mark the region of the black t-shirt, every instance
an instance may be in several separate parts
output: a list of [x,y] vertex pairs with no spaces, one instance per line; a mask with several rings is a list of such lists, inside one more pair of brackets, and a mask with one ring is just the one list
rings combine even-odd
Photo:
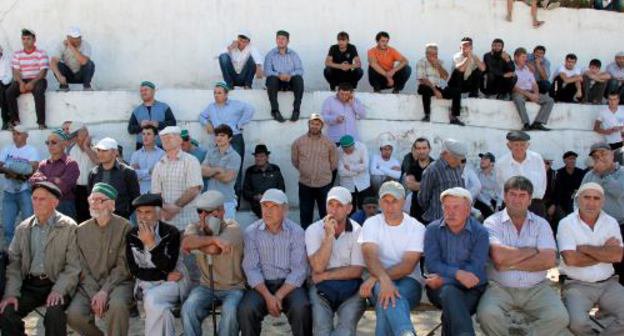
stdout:
[[352,64],[354,58],[358,56],[357,50],[355,46],[351,44],[347,44],[347,49],[343,52],[339,51],[339,46],[336,44],[331,46],[327,55],[332,57],[332,62],[334,63],[341,64],[345,63]]

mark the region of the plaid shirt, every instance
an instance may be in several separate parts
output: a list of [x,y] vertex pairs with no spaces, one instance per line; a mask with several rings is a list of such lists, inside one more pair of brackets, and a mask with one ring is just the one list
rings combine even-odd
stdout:
[[[151,191],[152,193],[161,194],[164,203],[173,203],[180,197],[190,188],[195,187],[203,187],[203,183],[200,164],[198,160],[190,154],[186,153],[179,149],[174,160],[170,160],[166,154],[158,161],[153,169]],[[191,201],[174,217],[168,223],[174,226],[180,230],[184,230],[188,224],[196,222],[198,218],[195,205],[195,201]]]

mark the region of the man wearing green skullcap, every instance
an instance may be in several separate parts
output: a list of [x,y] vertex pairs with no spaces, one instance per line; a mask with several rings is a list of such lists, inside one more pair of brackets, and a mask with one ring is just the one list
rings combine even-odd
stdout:
[[[140,149],[142,146],[142,128],[147,125],[152,125],[160,131],[161,130],[168,126],[175,126],[177,122],[170,107],[166,103],[155,100],[155,93],[156,85],[152,82],[147,80],[140,83],[140,96],[143,102],[135,108],[130,118],[128,126],[128,133],[136,135],[136,149]],[[160,146],[160,140],[157,139],[158,146]]]
[[350,135],[343,135],[340,140],[340,147],[338,150],[338,176],[340,176],[340,185],[351,191],[353,208],[351,214],[357,210],[362,208],[364,198],[373,195],[370,183],[369,164],[369,157],[367,149],[365,145],[359,141],[355,141],[354,137]]
[[76,240],[82,271],[78,289],[67,310],[67,317],[69,326],[80,334],[85,335],[105,335],[94,323],[94,317],[104,318],[106,322],[106,335],[117,336],[124,336],[128,334],[129,322],[129,304],[132,294],[133,287],[128,269],[126,255],[126,237],[131,228],[130,224],[125,218],[118,216],[113,213],[118,192],[112,185],[100,182],[95,184],[88,199],[90,213],[92,218],[80,224],[76,231]]
[[49,158],[40,162],[37,170],[30,179],[31,182],[46,181],[52,182],[61,189],[63,195],[57,207],[58,211],[72,218],[76,218],[75,200],[75,196],[73,191],[80,173],[78,164],[70,157],[65,152],[67,136],[62,129],[57,129],[50,133],[45,141],[49,154]]

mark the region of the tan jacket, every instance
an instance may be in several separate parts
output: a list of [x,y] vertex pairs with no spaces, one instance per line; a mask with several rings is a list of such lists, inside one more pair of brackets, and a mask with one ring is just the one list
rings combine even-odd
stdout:
[[[44,270],[54,284],[52,290],[62,295],[73,295],[76,287],[81,269],[76,244],[76,230],[77,226],[74,220],[58,212],[55,212],[54,227],[50,230],[45,247],[45,253]],[[34,224],[34,216],[31,216],[18,225],[15,230],[15,234],[9,248],[9,254],[10,262],[6,271],[6,285],[4,297],[20,297],[23,279],[29,274],[32,258],[30,250],[30,241],[31,229]]]

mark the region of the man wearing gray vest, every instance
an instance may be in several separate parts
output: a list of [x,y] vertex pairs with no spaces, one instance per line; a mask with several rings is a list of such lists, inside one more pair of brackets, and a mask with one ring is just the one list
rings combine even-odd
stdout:
[[[143,146],[142,141],[142,128],[147,125],[152,125],[160,131],[168,126],[176,126],[176,120],[169,106],[165,103],[155,100],[155,84],[149,81],[143,81],[140,86],[140,95],[143,102],[134,109],[129,121],[128,128],[128,133],[136,135],[136,149],[139,150]],[[161,147],[160,139],[157,137],[157,145]]]

